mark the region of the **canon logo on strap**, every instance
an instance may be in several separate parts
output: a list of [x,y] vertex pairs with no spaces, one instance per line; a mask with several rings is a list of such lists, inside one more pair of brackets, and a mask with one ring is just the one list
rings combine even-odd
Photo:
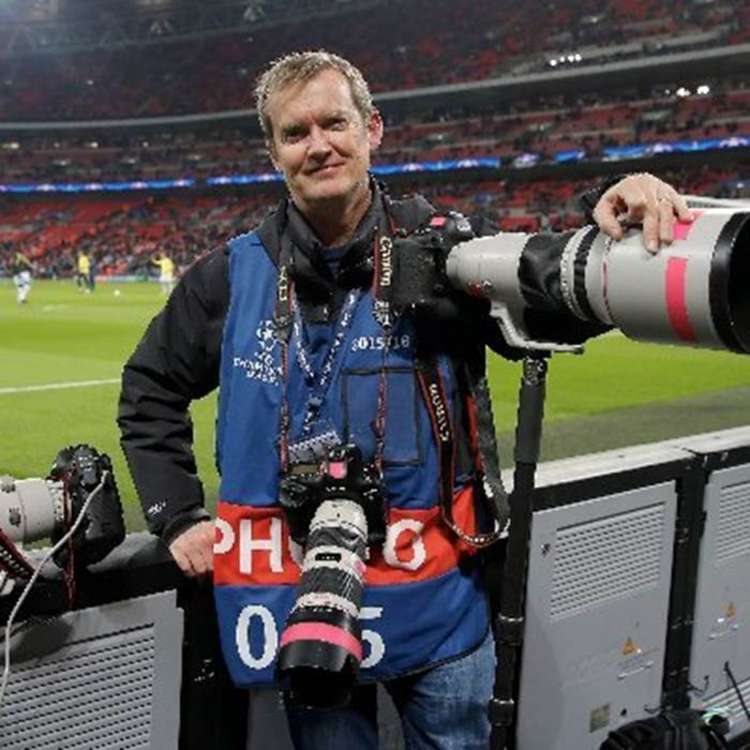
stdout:
[[393,269],[392,262],[392,254],[393,244],[391,238],[387,235],[380,238],[379,248],[380,258],[380,278],[379,282],[381,286],[386,287],[390,286],[392,282]]
[[446,443],[450,442],[451,438],[451,431],[448,416],[438,383],[431,383],[428,387],[429,394],[435,419],[437,433],[441,442]]

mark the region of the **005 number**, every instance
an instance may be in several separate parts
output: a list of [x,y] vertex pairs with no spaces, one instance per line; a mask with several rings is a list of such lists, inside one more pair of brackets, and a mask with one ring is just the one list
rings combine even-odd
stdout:
[[[260,605],[248,605],[241,611],[236,624],[235,638],[238,656],[249,669],[261,670],[270,666],[273,662],[279,646],[279,631],[272,613],[268,608]],[[386,647],[383,637],[374,630],[362,628],[361,638],[365,647],[365,655],[361,663],[361,668],[372,668],[385,657]],[[379,619],[383,611],[383,607],[363,607],[360,611],[360,621],[371,621]],[[251,648],[251,628],[261,628],[263,648],[255,655]]]

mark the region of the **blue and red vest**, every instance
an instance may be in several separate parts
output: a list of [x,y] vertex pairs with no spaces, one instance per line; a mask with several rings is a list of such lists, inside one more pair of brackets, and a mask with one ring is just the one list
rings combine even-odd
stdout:
[[[388,528],[384,547],[371,550],[367,561],[361,618],[364,655],[360,679],[382,680],[402,675],[457,657],[475,648],[483,639],[489,626],[488,609],[477,565],[470,558],[470,550],[443,522],[439,505],[438,455],[430,417],[415,378],[415,333],[413,320],[401,316],[390,331],[387,348],[382,328],[373,315],[373,293],[363,289],[353,305],[351,321],[336,352],[327,389],[318,410],[318,423],[334,429],[343,441],[357,444],[367,459],[375,454],[374,424],[383,369],[386,377],[385,440],[383,459]],[[223,337],[217,429],[217,463],[222,478],[217,513],[217,539],[214,562],[215,595],[224,655],[234,682],[240,686],[260,686],[274,683],[275,660],[286,619],[294,602],[300,574],[301,549],[291,540],[278,497],[281,466],[279,444],[282,395],[286,388],[290,420],[289,438],[299,437],[310,394],[310,386],[297,362],[298,331],[289,338],[287,377],[282,376],[281,349],[274,324],[278,270],[256,232],[230,241],[230,304]],[[454,485],[453,518],[469,534],[476,530],[472,475],[458,473]],[[436,359],[451,414],[463,395],[447,354]]]

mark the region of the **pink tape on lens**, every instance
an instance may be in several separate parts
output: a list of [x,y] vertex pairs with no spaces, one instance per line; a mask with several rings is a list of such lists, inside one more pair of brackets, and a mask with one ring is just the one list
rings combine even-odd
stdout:
[[308,622],[310,623],[297,623],[287,628],[282,635],[281,642],[282,647],[291,642],[300,640],[321,641],[343,648],[355,657],[358,661],[362,661],[362,643],[349,633],[333,625],[322,623]]
[[665,281],[665,295],[668,315],[672,328],[679,338],[685,341],[696,342],[696,336],[689,319],[686,296],[687,258],[671,257],[667,262]]
[[690,222],[676,221],[673,230],[673,236],[674,240],[684,240],[688,239],[690,233],[695,224],[695,220],[697,220],[703,212],[699,211],[692,211],[694,217],[694,221]]

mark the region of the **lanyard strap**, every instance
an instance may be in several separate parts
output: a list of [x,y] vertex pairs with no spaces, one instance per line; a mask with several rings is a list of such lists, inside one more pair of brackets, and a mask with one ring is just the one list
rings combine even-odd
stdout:
[[[296,361],[310,385],[310,393],[302,432],[308,432],[312,427],[330,383],[336,360],[352,322],[354,311],[361,297],[361,290],[355,289],[349,292],[339,314],[334,337],[318,375],[313,369],[310,355],[304,340],[304,324],[299,307],[295,300],[293,281],[290,276],[288,264],[281,264],[278,273],[274,324],[280,346],[282,397],[279,432],[279,448],[282,473],[289,469],[289,437],[291,422],[288,397],[289,359],[290,340],[293,333],[297,342]],[[387,377],[386,372],[390,333],[394,320],[390,307],[390,289],[393,278],[393,268],[391,264],[392,240],[387,234],[382,236],[375,232],[373,253],[375,257],[373,285],[375,297],[373,315],[383,328],[385,343],[379,377],[377,410],[373,425],[375,436],[375,464],[382,476],[385,442],[385,431],[387,400]]]
[[318,374],[313,369],[309,351],[305,341],[305,332],[299,306],[293,303],[293,332],[297,343],[296,356],[297,363],[304,374],[310,386],[310,394],[303,426],[303,433],[309,432],[321,406],[326,392],[330,384],[331,377],[337,357],[352,321],[354,311],[361,295],[360,290],[351,290],[347,296],[338,317],[336,328],[326,356]]

